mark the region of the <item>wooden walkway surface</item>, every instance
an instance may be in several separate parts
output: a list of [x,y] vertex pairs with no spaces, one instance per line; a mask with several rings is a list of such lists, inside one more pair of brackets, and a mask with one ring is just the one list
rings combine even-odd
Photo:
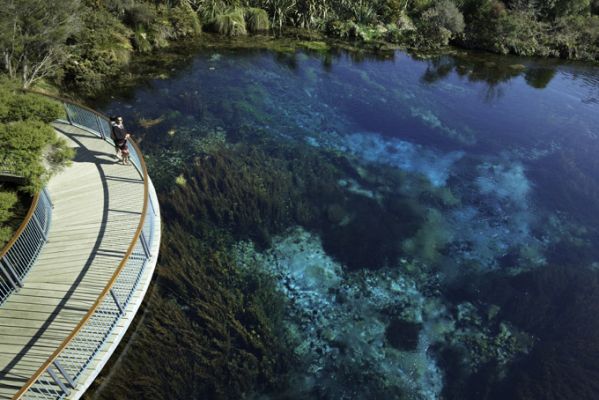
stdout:
[[69,125],[56,123],[56,130],[68,140],[71,146],[76,148],[77,155],[72,165],[51,179],[48,188],[54,207],[48,241],[24,282],[24,286],[19,292],[12,294],[0,310],[0,399],[10,399],[44,362],[69,334],[93,304],[118,266],[132,240],[141,215],[144,197],[144,188],[142,179],[135,167],[121,165],[114,156],[114,148],[106,142],[83,130]]

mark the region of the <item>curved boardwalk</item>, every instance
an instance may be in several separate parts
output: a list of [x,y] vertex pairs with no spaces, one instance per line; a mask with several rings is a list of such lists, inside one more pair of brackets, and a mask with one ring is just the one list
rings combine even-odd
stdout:
[[119,164],[114,156],[114,150],[111,145],[86,131],[66,124],[55,123],[56,130],[68,140],[71,146],[77,148],[77,155],[71,167],[67,168],[50,181],[48,188],[54,207],[48,241],[24,282],[24,286],[19,292],[12,294],[0,309],[0,399],[10,399],[47,359],[75,327],[97,299],[117,268],[134,236],[141,214],[144,198],[144,187],[142,178],[136,168]]

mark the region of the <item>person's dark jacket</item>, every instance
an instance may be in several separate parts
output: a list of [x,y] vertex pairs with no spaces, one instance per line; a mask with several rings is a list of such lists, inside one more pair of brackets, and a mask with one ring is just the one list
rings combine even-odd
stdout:
[[126,135],[127,133],[124,127],[124,124],[121,128],[117,125],[113,125],[112,127],[113,139],[116,143],[122,142],[126,139]]

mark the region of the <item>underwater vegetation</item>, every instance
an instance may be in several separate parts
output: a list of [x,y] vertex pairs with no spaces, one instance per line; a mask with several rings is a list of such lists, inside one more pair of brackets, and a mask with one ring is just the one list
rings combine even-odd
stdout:
[[160,264],[156,272],[157,278],[146,304],[147,309],[130,339],[118,362],[119,374],[110,375],[110,385],[102,386],[103,378],[95,383],[99,386],[94,397],[102,399],[127,398],[178,399],[197,398],[224,399],[239,398],[250,391],[270,389],[285,381],[285,372],[293,358],[278,325],[277,315],[282,315],[285,300],[274,291],[272,281],[258,271],[243,273],[234,266],[234,261],[227,257],[223,247],[219,246],[217,237],[212,241],[192,235],[174,221],[165,225]]
[[369,170],[358,167],[344,156],[303,144],[283,143],[263,133],[245,129],[232,136],[237,144],[206,140],[201,145],[202,153],[188,162],[183,176],[186,183],[174,188],[170,195],[172,199],[165,208],[173,206],[179,211],[173,218],[178,220],[185,216],[194,216],[184,221],[190,231],[200,236],[217,227],[241,240],[251,239],[261,248],[270,246],[270,236],[293,224],[298,224],[322,234],[324,249],[351,269],[378,268],[396,263],[401,251],[401,241],[414,235],[424,219],[428,218],[429,212],[424,206],[428,203],[442,202],[445,193],[419,178],[414,179],[396,170],[382,166],[371,166]]

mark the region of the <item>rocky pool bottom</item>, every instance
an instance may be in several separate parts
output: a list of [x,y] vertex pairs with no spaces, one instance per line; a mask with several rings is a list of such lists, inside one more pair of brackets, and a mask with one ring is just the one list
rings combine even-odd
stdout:
[[496,363],[498,374],[505,375],[507,367],[518,357],[528,353],[534,342],[534,338],[498,317],[500,309],[495,305],[478,307],[468,301],[447,307],[433,276],[426,282],[419,282],[405,273],[408,261],[400,260],[401,266],[371,271],[348,272],[324,252],[320,238],[300,228],[296,228],[273,240],[273,247],[264,253],[257,252],[251,242],[242,242],[236,246],[238,265],[243,268],[264,270],[276,277],[277,287],[289,300],[284,323],[291,341],[295,343],[294,354],[302,365],[301,373],[293,379],[286,395],[294,398],[363,399],[438,399],[443,391],[444,374],[440,365],[438,350],[446,348],[461,349],[464,362],[470,374],[476,373],[485,365]]

